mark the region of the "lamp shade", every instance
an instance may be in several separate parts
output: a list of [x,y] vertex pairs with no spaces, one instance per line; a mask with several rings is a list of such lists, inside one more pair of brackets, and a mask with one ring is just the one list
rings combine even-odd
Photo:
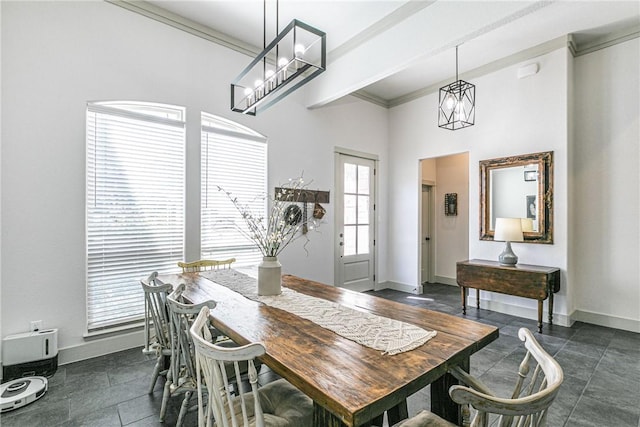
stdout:
[[519,242],[524,241],[522,227],[522,223],[520,218],[496,218],[494,237],[494,241]]
[[522,231],[525,232],[532,232],[534,231],[533,224],[533,219],[529,218],[521,218]]

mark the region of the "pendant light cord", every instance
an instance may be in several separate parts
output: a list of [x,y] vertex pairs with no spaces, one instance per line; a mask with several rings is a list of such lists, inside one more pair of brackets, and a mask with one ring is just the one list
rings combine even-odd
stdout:
[[[276,25],[275,38],[276,36],[277,38],[279,29],[278,30],[279,24],[278,20],[279,18],[279,2],[280,1],[276,0],[276,19],[275,21]],[[275,63],[276,69],[277,71],[279,56],[279,44],[277,44],[276,47],[276,54]],[[266,37],[265,40],[265,45],[264,49],[266,49]],[[265,28],[266,26],[266,20],[265,22]],[[266,4],[266,0],[265,0],[265,4]],[[265,9],[266,11],[266,7],[265,5]],[[266,35],[266,31],[265,29],[265,33]]]
[[267,0],[264,0],[263,5],[263,50],[266,49],[266,14],[267,4]]
[[458,81],[459,80],[458,75],[458,46],[456,46],[456,81]]

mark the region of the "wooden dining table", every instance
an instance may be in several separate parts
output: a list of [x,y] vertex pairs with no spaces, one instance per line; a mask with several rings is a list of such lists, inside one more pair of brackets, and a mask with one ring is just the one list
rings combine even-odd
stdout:
[[314,427],[363,426],[374,424],[380,425],[385,411],[391,424],[407,417],[407,397],[431,384],[431,411],[457,424],[460,419],[460,409],[449,397],[448,390],[456,381],[446,370],[457,365],[468,371],[471,355],[499,337],[498,329],[492,326],[407,304],[403,304],[364,293],[355,292],[290,275],[283,275],[282,285],[303,294],[335,302],[347,307],[412,324],[428,330],[435,330],[437,335],[418,348],[394,355],[390,355],[354,342],[316,324],[286,311],[251,300],[197,273],[159,275],[162,281],[175,285],[186,283],[185,297],[195,304],[211,299],[218,303],[212,311],[212,321],[215,327],[240,345],[260,341],[267,350],[260,360],[277,374],[290,382],[314,401]]

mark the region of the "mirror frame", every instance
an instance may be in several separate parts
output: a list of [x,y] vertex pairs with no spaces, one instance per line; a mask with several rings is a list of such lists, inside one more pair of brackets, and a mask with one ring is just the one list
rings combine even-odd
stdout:
[[491,230],[491,221],[489,209],[490,205],[489,200],[489,178],[491,170],[509,167],[521,166],[534,163],[538,165],[538,200],[544,203],[538,203],[539,230],[535,232],[524,232],[524,242],[548,244],[553,244],[553,151],[522,155],[485,160],[479,161],[480,171],[480,240],[494,240],[494,230]]

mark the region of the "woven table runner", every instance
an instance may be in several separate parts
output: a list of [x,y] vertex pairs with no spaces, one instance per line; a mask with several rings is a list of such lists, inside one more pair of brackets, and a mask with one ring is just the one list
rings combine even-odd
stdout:
[[242,295],[247,298],[286,311],[313,322],[322,327],[360,344],[381,351],[385,354],[393,355],[414,349],[420,346],[436,335],[436,331],[427,331],[414,325],[346,307],[334,302],[300,293],[282,286],[282,294],[274,296],[258,296],[257,291],[257,280],[253,277],[232,269],[204,271],[199,274]]

